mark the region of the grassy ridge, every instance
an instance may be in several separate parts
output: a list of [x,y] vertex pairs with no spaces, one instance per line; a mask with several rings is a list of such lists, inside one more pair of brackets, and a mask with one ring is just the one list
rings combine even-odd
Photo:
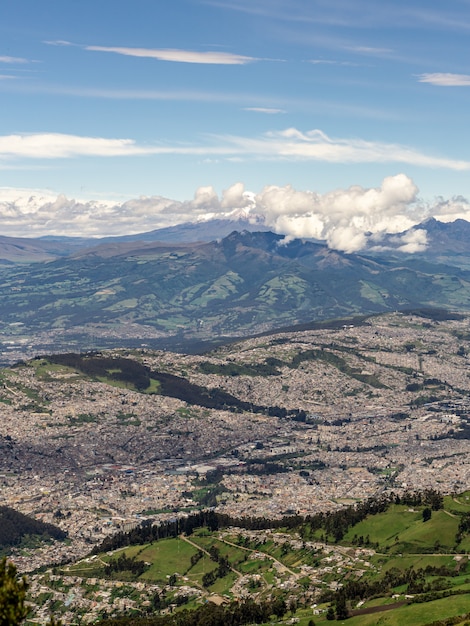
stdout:
[[460,519],[447,511],[443,510],[433,512],[430,520],[423,522],[422,510],[403,505],[392,505],[387,512],[371,516],[350,529],[344,539],[350,542],[356,537],[368,537],[371,543],[380,545],[380,549],[395,553],[421,552],[439,549],[452,551],[456,549],[456,538]]
[[[317,531],[311,532],[308,519],[267,532],[232,527],[211,531],[206,528],[196,528],[187,536],[178,536],[140,545],[128,546],[112,554],[102,554],[70,567],[67,572],[90,577],[106,576],[106,563],[125,553],[126,557],[144,562],[147,569],[133,578],[131,572],[121,572],[122,580],[140,580],[163,585],[171,585],[167,594],[177,593],[178,588],[190,585],[207,594],[217,594],[233,598],[239,597],[240,590],[236,583],[261,601],[274,596],[290,604],[295,597],[298,607],[292,613],[299,621],[300,626],[308,626],[312,617],[316,626],[328,623],[326,612],[329,607],[337,609],[341,597],[345,598],[350,625],[427,626],[436,621],[470,613],[470,564],[468,555],[459,553],[462,549],[459,540],[466,541],[470,533],[459,530],[459,524],[470,511],[469,493],[455,497],[446,497],[441,508],[426,515],[426,503],[411,505],[391,502],[386,510],[371,514],[349,528],[339,543],[328,544],[310,543]],[[312,610],[302,607],[303,602],[312,603],[313,589],[320,614],[313,616]],[[358,543],[371,551],[356,553]],[[270,620],[270,624],[284,623]],[[340,591],[332,590],[335,584]]]

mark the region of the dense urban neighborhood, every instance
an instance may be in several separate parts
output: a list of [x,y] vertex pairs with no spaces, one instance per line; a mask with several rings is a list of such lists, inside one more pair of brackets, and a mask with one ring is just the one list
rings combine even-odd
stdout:
[[[76,355],[68,358],[41,356],[0,371],[0,466],[1,504],[65,530],[67,539],[13,546],[10,553],[19,571],[29,575],[33,623],[45,623],[53,609],[70,621],[77,611],[86,621],[148,605],[163,588],[144,580],[124,582],[83,575],[100,557],[90,557],[93,547],[119,532],[128,532],[145,524],[160,525],[206,508],[233,518],[281,519],[286,516],[309,516],[338,510],[369,498],[429,490],[451,495],[464,493],[470,482],[470,377],[469,373],[470,319],[460,315],[439,316],[422,312],[386,314],[315,330],[285,332],[240,341],[197,356],[144,349]],[[315,567],[289,568],[279,558],[277,579],[270,584],[298,587],[300,578],[322,589],[327,567],[367,570],[372,547],[367,545],[351,550],[314,541],[310,550],[319,554]],[[226,530],[218,539],[246,548],[248,559],[273,559],[256,548],[267,540],[266,530],[261,540],[245,531],[242,541],[234,530]],[[257,584],[235,565],[229,597],[252,596]],[[208,590],[187,580],[170,585],[174,605],[179,595],[208,599]],[[126,367],[149,376],[138,386],[125,374]],[[93,376],[84,372],[101,359],[106,371]],[[306,585],[304,591],[313,603],[318,594]],[[279,534],[273,541],[292,543],[293,539]]]

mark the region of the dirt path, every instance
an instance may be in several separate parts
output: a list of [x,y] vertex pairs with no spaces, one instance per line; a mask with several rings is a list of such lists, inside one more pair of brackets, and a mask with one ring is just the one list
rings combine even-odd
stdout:
[[[207,550],[191,540],[186,536],[184,535],[180,535],[179,538],[197,549],[205,553],[210,559],[211,555]],[[243,574],[230,565],[230,570],[236,574],[239,578],[243,577]]]
[[349,611],[349,615],[352,616],[371,614],[376,613],[388,611],[396,609],[407,604],[404,600],[403,602],[399,602],[391,604],[372,607],[361,609],[354,609]]
[[255,550],[248,548],[243,547],[229,541],[220,536],[219,535],[219,540],[224,543],[233,547],[244,550],[250,553],[259,552],[263,554],[268,558],[274,562],[278,564],[279,567],[286,571],[290,574],[297,579],[300,577],[300,574],[293,571],[280,561],[274,557],[266,553],[259,550]]

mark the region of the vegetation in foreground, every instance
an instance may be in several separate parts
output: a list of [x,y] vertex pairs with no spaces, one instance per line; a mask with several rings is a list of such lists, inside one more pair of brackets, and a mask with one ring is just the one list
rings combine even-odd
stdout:
[[[424,626],[446,624],[464,624],[470,617],[470,565],[467,547],[470,536],[470,492],[443,498],[436,491],[428,491],[376,499],[335,512],[306,517],[288,517],[275,522],[257,519],[235,520],[208,510],[156,526],[147,525],[109,539],[86,560],[44,574],[41,585],[65,592],[68,581],[81,579],[94,598],[110,593],[113,598],[127,598],[128,607],[120,610],[114,606],[98,615],[99,621],[105,625],[156,626],[278,624],[293,619],[302,626],[320,625],[335,620],[348,620],[351,626],[379,624]],[[54,600],[53,606],[56,619],[64,614],[67,608]]]

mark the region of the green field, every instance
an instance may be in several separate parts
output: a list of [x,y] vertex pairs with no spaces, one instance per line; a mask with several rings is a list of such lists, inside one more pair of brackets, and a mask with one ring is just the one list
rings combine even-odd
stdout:
[[[355,537],[368,538],[371,544],[378,544],[378,550],[396,553],[402,553],[430,551],[435,552],[456,549],[456,535],[458,530],[459,518],[445,510],[433,511],[430,520],[423,522],[422,507],[415,508],[403,505],[393,505],[384,513],[370,516],[349,530],[344,538],[344,542],[354,542]],[[466,511],[470,509],[468,505]]]
[[[389,504],[385,512],[370,514],[348,530],[340,542],[313,546],[308,541],[300,539],[297,528],[252,534],[242,529],[210,531],[206,528],[197,528],[192,534],[129,547],[81,561],[64,571],[85,577],[104,577],[125,581],[143,581],[160,586],[170,598],[177,597],[179,587],[192,587],[207,597],[212,594],[219,598],[255,597],[259,601],[273,597],[283,597],[286,601],[295,597],[298,607],[289,613],[305,626],[312,620],[316,626],[331,622],[325,618],[328,607],[335,607],[343,592],[350,616],[346,622],[352,626],[386,625],[393,626],[426,626],[437,620],[470,613],[470,555],[462,553],[462,546],[470,542],[470,533],[464,534],[462,542],[457,545],[456,540],[461,515],[470,512],[470,503],[466,494],[444,500],[445,508],[431,511],[431,517],[424,522],[424,505]],[[133,563],[132,559],[146,563],[145,571],[133,575],[131,567],[118,572],[106,570],[105,564],[111,560],[115,562],[124,554]],[[322,612],[314,615],[307,607],[315,600]],[[355,556],[363,547],[371,551],[364,555]],[[289,623],[284,620],[271,621],[270,624]],[[190,607],[196,607],[194,596]],[[359,610],[364,613],[352,615]]]
[[451,512],[457,513],[468,512],[470,509],[470,492],[468,491],[456,496],[444,496],[444,503],[445,509]]
[[[338,623],[346,623],[351,626],[424,626],[439,620],[459,615],[465,615],[469,613],[470,609],[470,594],[465,595],[455,596],[427,603],[413,604],[401,607],[397,609],[366,615],[359,615],[348,618],[347,621],[341,621]],[[330,621],[316,617],[315,622],[316,626],[332,623]],[[308,624],[308,620],[305,620],[304,625]]]

